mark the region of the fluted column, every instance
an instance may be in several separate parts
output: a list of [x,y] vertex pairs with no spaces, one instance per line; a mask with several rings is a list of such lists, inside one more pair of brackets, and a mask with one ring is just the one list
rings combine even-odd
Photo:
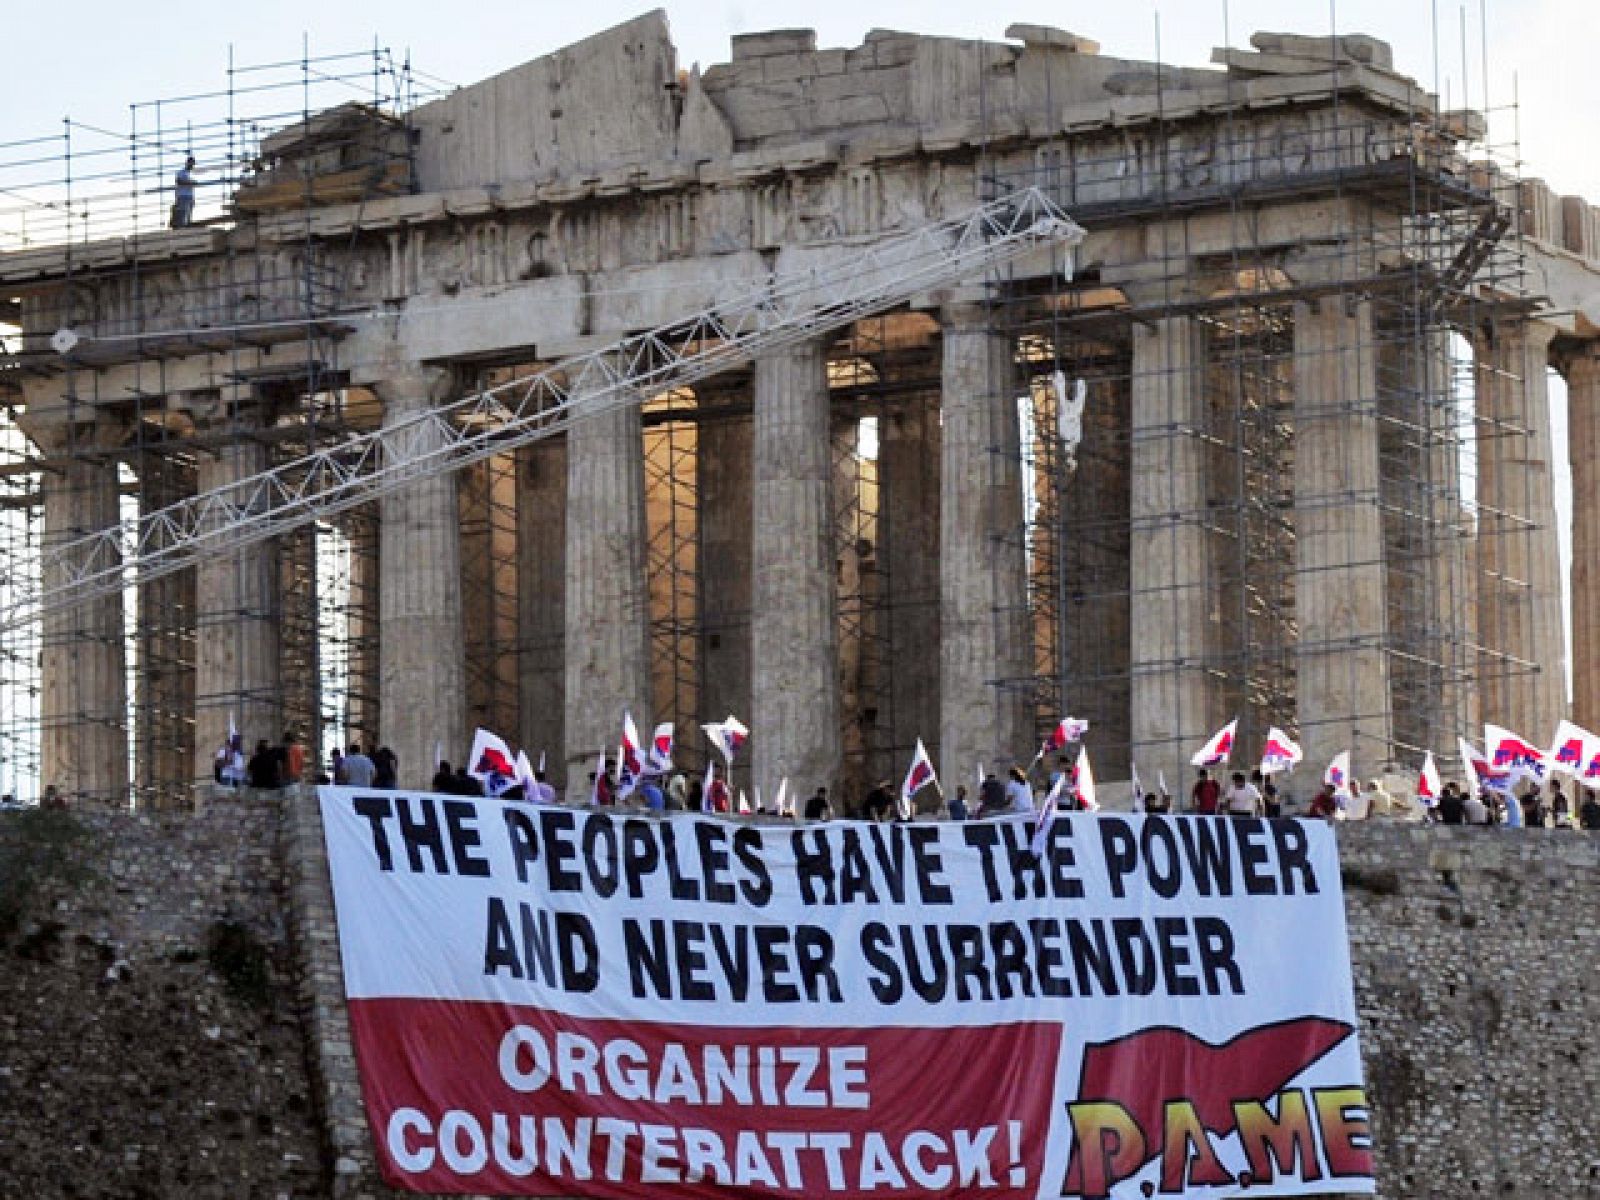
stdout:
[[1132,325],[1133,353],[1130,512],[1132,760],[1145,780],[1155,781],[1161,773],[1172,785],[1186,776],[1189,754],[1207,739],[1218,719],[1207,668],[1208,610],[1212,599],[1206,514],[1205,347],[1202,327],[1191,317],[1168,317]]
[[1591,731],[1600,726],[1600,343],[1590,342],[1566,360],[1565,375],[1568,387],[1569,450],[1573,491],[1572,566],[1570,588],[1573,646],[1573,720]]
[[1319,773],[1334,755],[1348,748],[1357,775],[1370,775],[1388,764],[1392,753],[1391,702],[1387,668],[1384,550],[1380,508],[1376,366],[1370,302],[1339,294],[1296,304],[1294,333],[1295,439],[1294,521],[1296,541],[1295,602],[1300,634],[1296,650],[1298,713],[1302,745],[1309,769]]
[[1011,339],[992,329],[991,314],[981,306],[955,305],[942,310],[942,416],[940,494],[940,770],[945,779],[967,779],[978,760],[992,765],[1031,753],[1031,656],[1022,503],[1020,434]]
[[823,345],[811,342],[756,359],[754,375],[752,589],[752,722],[754,783],[771,797],[784,777],[802,797],[820,786],[835,787],[841,760],[834,524],[829,404]]
[[[65,796],[84,796],[115,805],[126,803],[129,783],[123,599],[120,591],[45,615],[42,627],[41,786],[55,785]],[[41,448],[52,458],[52,467],[40,475],[44,525],[42,549],[47,564],[43,580],[47,590],[65,581],[67,559],[52,569],[48,561],[69,542],[116,526],[119,514],[119,493],[116,461],[100,454],[93,428],[69,433],[61,429],[42,439]]]
[[[396,752],[401,786],[425,786],[431,777],[436,746],[441,746],[447,760],[467,753],[468,732],[465,727],[465,666],[460,588],[460,534],[456,475],[438,472],[417,478],[381,501],[379,544],[379,741]],[[374,385],[382,403],[385,428],[400,428],[447,397],[452,379],[447,371],[407,363]],[[440,442],[439,432],[425,424],[412,426],[396,440],[402,458],[423,454]]]
[[748,381],[734,392],[702,385],[696,388],[700,421],[697,431],[700,587],[702,685],[700,691],[702,714],[706,720],[719,720],[731,713],[746,721],[750,720],[752,687],[751,643],[753,471],[753,420],[747,409],[750,395]]
[[552,785],[563,790],[567,785],[563,755],[565,668],[563,658],[565,633],[567,448],[565,438],[551,436],[519,451],[517,507],[519,642],[519,689],[520,739],[534,761],[544,753]]
[[1554,327],[1533,320],[1496,323],[1476,340],[1477,361],[1479,629],[1485,652],[1481,665],[1483,717],[1538,741],[1550,738],[1565,709],[1565,649],[1555,513],[1547,365]]
[[[259,542],[238,549],[205,555],[196,567],[195,776],[203,781],[211,779],[215,752],[228,736],[230,719],[244,740],[247,754],[259,738],[275,743],[282,734],[282,696],[279,647],[280,597],[277,554],[274,542]],[[221,446],[199,457],[195,483],[199,493],[226,492],[236,484],[269,468],[266,445],[251,438],[248,423],[254,417],[219,414],[210,428],[227,438]]]
[[569,791],[582,786],[600,750],[616,751],[624,709],[631,711],[642,733],[648,732],[650,683],[648,646],[649,596],[645,575],[646,541],[643,446],[639,405],[608,400],[608,410],[585,416],[588,400],[607,384],[603,372],[595,368],[590,377],[572,382],[573,401],[579,414],[568,430],[565,559],[565,758]]

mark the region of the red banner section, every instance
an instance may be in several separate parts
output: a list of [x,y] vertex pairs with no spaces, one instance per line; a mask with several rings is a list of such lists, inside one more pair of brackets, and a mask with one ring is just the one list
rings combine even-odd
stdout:
[[350,1010],[368,1113],[388,1183],[417,1191],[632,1198],[647,1184],[684,1197],[856,1195],[876,1191],[901,1197],[1033,1196],[1039,1188],[1062,1032],[1056,1022],[1022,1022],[973,1028],[729,1028],[576,1018],[537,1008],[483,1002],[352,998]]

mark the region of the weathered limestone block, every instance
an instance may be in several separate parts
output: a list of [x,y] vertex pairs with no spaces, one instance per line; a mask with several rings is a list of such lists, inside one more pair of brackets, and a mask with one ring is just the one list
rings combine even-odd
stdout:
[[949,305],[943,311],[942,413],[940,527],[940,770],[945,779],[966,779],[979,761],[992,766],[1030,753],[1032,652],[1027,610],[1019,426],[1011,345],[1006,335],[994,332],[990,313],[983,306]]
[[755,390],[752,561],[752,714],[754,782],[766,796],[774,796],[783,778],[803,796],[820,786],[836,787],[841,759],[834,523],[828,387],[822,343],[809,342],[756,359]]
[[646,543],[645,489],[640,408],[633,398],[607,394],[615,367],[606,363],[571,384],[575,418],[567,434],[565,673],[564,753],[569,789],[582,787],[600,752],[615,753],[626,709],[641,730],[649,729],[649,594],[645,577]]
[[1557,330],[1537,320],[1493,324],[1475,343],[1478,432],[1478,613],[1482,658],[1480,691],[1484,719],[1505,725],[1538,742],[1553,735],[1555,725],[1565,713],[1565,638],[1562,619],[1547,371],[1549,346]]
[[1205,341],[1200,323],[1186,316],[1133,324],[1131,519],[1131,638],[1132,760],[1152,784],[1161,772],[1173,784],[1185,776],[1189,754],[1208,737],[1219,718],[1207,671],[1211,587],[1207,502],[1205,416]]
[[[55,785],[66,795],[85,795],[110,803],[125,803],[128,792],[128,746],[123,597],[120,592],[46,614],[42,626],[41,765],[40,786]],[[60,468],[41,473],[44,528],[41,550],[46,559],[58,553],[63,544],[117,526],[119,515],[118,467],[114,459],[92,457],[101,433],[92,427],[74,429],[62,426],[38,436],[43,451],[60,459]],[[66,583],[65,569],[47,569],[42,582],[47,590]],[[80,554],[71,560],[81,565],[87,560]]]
[[1388,764],[1392,732],[1386,641],[1384,553],[1379,496],[1378,421],[1371,305],[1367,300],[1336,294],[1296,304],[1294,337],[1295,507],[1295,598],[1299,629],[1296,658],[1299,729],[1307,763],[1319,770],[1340,751],[1350,750],[1354,771],[1364,778]]
[[1572,474],[1572,569],[1569,588],[1573,643],[1573,720],[1589,730],[1600,724],[1600,345],[1590,342],[1568,357],[1564,368],[1568,389],[1569,454]]
[[[466,754],[464,647],[462,637],[460,531],[456,476],[433,473],[421,475],[381,501],[379,613],[381,741],[398,755],[401,786],[422,786],[431,778],[436,750],[447,759]],[[384,405],[385,428],[407,428],[403,452],[422,455],[439,444],[440,432],[419,418],[448,396],[453,382],[448,372],[415,364],[400,364],[374,386]]]

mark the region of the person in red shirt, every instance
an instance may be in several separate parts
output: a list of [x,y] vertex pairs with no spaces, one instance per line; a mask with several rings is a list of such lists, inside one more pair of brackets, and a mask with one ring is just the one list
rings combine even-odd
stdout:
[[709,811],[720,813],[730,813],[730,795],[728,787],[723,777],[723,768],[713,765],[713,780],[710,786]]
[[1198,773],[1198,779],[1191,793],[1193,811],[1203,815],[1214,815],[1218,812],[1221,790],[1219,783],[1210,778],[1206,770],[1202,769]]

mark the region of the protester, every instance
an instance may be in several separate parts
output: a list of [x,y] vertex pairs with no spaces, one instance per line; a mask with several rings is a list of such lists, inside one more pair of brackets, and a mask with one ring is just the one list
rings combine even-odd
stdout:
[[1593,790],[1585,789],[1583,793],[1583,799],[1579,809],[1579,820],[1582,829],[1589,831],[1600,831],[1600,803]]
[[1149,814],[1160,815],[1168,813],[1170,809],[1170,798],[1165,793],[1147,792],[1143,799],[1144,811]]
[[279,759],[265,738],[259,740],[247,766],[247,778],[251,788],[276,790],[282,786]]
[[994,773],[989,773],[985,777],[979,791],[979,807],[976,815],[977,819],[984,819],[1009,811],[1010,804],[1005,787]]
[[894,805],[892,785],[890,781],[882,780],[875,784],[868,792],[864,802],[864,813],[867,820],[874,821],[886,821],[892,816]]
[[965,821],[969,819],[969,811],[967,801],[968,794],[965,785],[956,785],[955,794],[947,803],[949,819],[953,821]]
[[1543,798],[1535,785],[1528,793],[1522,805],[1524,825],[1529,828],[1543,828],[1545,824],[1546,813],[1544,807]]
[[372,756],[374,768],[373,786],[380,789],[391,790],[397,788],[398,776],[398,761],[394,751],[386,745],[378,748]]
[[340,748],[335,747],[332,752],[330,765],[332,780],[335,785],[347,785],[349,780],[345,765],[344,754]]
[[440,760],[431,781],[430,790],[439,794],[453,794],[454,787],[453,767],[447,760]]
[[707,798],[709,811],[726,814],[732,810],[731,794],[723,773],[723,768],[718,764],[713,764],[711,781]]
[[1340,809],[1333,785],[1325,782],[1312,799],[1308,812],[1309,817],[1332,821],[1338,816]]
[[1459,789],[1458,785],[1453,782],[1445,785],[1438,804],[1438,819],[1440,823],[1448,825],[1461,825],[1465,823],[1465,807],[1464,798]]
[[1552,823],[1557,828],[1572,828],[1571,808],[1567,797],[1561,787],[1559,780],[1551,779],[1550,784],[1549,811]]
[[344,770],[347,784],[352,787],[367,789],[373,787],[376,771],[375,764],[358,743],[351,743],[347,749],[344,759]]
[[664,812],[666,808],[666,795],[653,776],[647,776],[640,782],[637,792],[643,807],[646,811],[657,813]]
[[530,797],[534,802],[544,804],[556,804],[557,796],[554,787],[548,782],[546,772],[542,769],[536,769],[534,776],[534,794]]
[[1278,787],[1273,781],[1271,776],[1266,776],[1260,787],[1262,795],[1264,815],[1268,818],[1277,818],[1282,816],[1283,808]]
[[1254,817],[1262,815],[1262,795],[1254,783],[1248,782],[1243,772],[1234,772],[1231,778],[1231,785],[1223,794],[1222,809],[1227,815],[1242,817]]
[[305,771],[305,751],[293,729],[285,731],[283,736],[282,757],[284,775],[283,780],[285,784],[297,784],[301,782]]
[[1488,826],[1491,822],[1490,808],[1478,794],[1468,793],[1463,802],[1463,811],[1466,824],[1477,826]]
[[1204,815],[1215,815],[1218,811],[1221,792],[1220,785],[1210,777],[1205,769],[1199,769],[1197,780],[1191,792],[1191,811]]
[[1033,792],[1021,767],[1014,766],[1009,769],[1005,792],[1009,810],[1018,813],[1033,813],[1036,807]]
[[1523,806],[1514,789],[1504,795],[1504,810],[1503,823],[1508,828],[1520,828],[1524,826],[1525,815]]
[[683,772],[674,772],[668,784],[667,791],[667,809],[671,811],[684,811],[689,809],[691,791],[689,782]]
[[807,801],[804,813],[805,819],[809,821],[826,821],[832,818],[833,812],[825,786],[819,786],[816,791]]

